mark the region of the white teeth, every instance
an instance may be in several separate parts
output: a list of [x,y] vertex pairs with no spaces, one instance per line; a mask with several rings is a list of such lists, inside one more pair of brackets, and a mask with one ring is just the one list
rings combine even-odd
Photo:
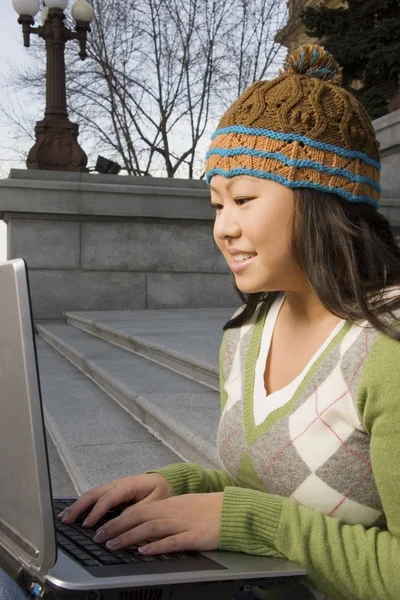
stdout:
[[255,255],[253,255],[241,253],[239,254],[234,255],[233,260],[237,262],[241,262],[242,261],[247,260],[253,257]]

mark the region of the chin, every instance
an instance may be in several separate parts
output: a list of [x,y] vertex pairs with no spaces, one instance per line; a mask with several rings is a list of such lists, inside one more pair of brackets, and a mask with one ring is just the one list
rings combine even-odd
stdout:
[[235,282],[238,289],[244,294],[266,293],[271,292],[281,291],[283,289],[282,286],[274,285],[267,282],[256,282],[244,281],[240,281],[240,278],[235,277]]
[[240,284],[236,279],[236,285],[237,287],[242,293],[247,294],[263,293],[271,290],[266,290],[264,286],[258,286],[244,283],[240,282]]

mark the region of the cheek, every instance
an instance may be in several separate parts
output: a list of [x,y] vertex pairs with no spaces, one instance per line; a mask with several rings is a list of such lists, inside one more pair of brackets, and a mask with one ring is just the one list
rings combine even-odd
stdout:
[[262,227],[253,228],[249,233],[249,238],[252,242],[257,253],[267,258],[273,259],[285,258],[291,254],[291,229],[290,224],[287,219],[279,219],[275,218],[273,219],[265,220]]

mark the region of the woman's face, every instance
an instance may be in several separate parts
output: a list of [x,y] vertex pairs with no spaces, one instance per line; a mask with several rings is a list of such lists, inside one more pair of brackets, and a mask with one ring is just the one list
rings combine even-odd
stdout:
[[216,174],[211,181],[211,202],[217,212],[214,227],[214,238],[235,277],[237,287],[244,293],[252,293],[266,291],[290,290],[297,291],[304,285],[304,275],[292,257],[290,250],[293,218],[294,198],[292,190],[276,182],[248,176],[237,176],[230,179]]

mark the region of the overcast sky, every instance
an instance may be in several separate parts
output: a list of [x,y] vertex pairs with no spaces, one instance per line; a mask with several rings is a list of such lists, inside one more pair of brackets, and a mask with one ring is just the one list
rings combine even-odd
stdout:
[[[1,0],[2,4],[1,18],[2,34],[0,37],[0,56],[2,57],[0,63],[0,104],[5,101],[5,93],[4,84],[5,78],[12,68],[22,64],[26,59],[26,53],[30,51],[24,48],[22,37],[22,27],[17,23],[18,15],[13,9],[11,0]],[[6,260],[6,226],[0,219],[0,260]],[[2,138],[0,146],[4,148],[12,143],[8,136],[7,128],[1,128],[0,133]],[[12,166],[18,166],[17,164],[2,162],[0,172],[0,177],[6,177],[8,170]],[[3,150],[2,156],[4,158],[8,157]]]
[[[1,0],[2,4],[1,19],[2,34],[0,38],[0,103],[2,104],[6,101],[5,79],[12,71],[13,67],[21,65],[26,61],[29,50],[24,47],[22,39],[22,27],[17,23],[18,16],[12,6],[11,0]],[[6,260],[6,226],[0,219],[0,260]],[[12,145],[7,128],[3,127],[0,129],[1,141],[0,146],[4,148]],[[21,166],[16,163],[10,162],[1,162],[0,177],[6,177],[10,167],[15,166]],[[9,154],[3,150],[1,154],[2,158],[6,158],[11,159],[11,151]],[[27,98],[25,102],[30,102]]]

